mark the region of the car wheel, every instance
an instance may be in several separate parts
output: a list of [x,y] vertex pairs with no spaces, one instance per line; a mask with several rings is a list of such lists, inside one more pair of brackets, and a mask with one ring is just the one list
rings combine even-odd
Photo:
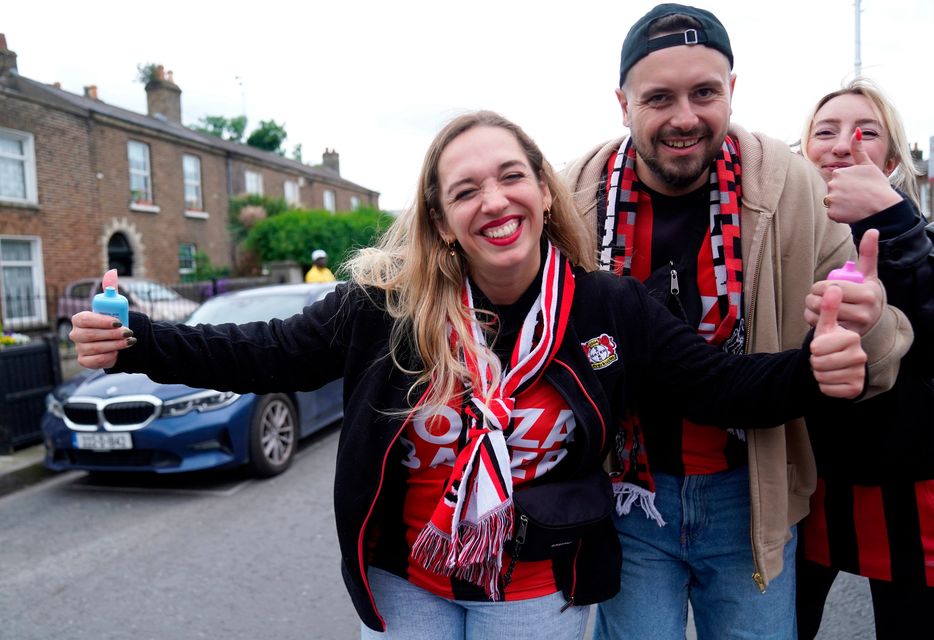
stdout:
[[72,329],[72,323],[67,319],[59,322],[57,329],[58,340],[62,343],[66,344],[71,345],[71,341],[69,335]]
[[253,474],[259,477],[268,477],[276,475],[288,468],[296,451],[298,436],[298,422],[296,410],[292,402],[287,396],[280,394],[270,394],[260,397],[254,413],[250,431],[250,454],[249,467]]

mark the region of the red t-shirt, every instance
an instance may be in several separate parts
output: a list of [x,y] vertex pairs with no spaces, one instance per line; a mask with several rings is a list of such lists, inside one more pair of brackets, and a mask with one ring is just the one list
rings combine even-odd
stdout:
[[[402,436],[402,443],[408,452],[402,463],[409,469],[403,515],[406,540],[410,548],[438,504],[455,459],[464,442],[462,434],[465,428],[458,408],[445,407],[431,414],[425,408],[409,422]],[[550,384],[540,381],[517,397],[507,441],[510,456],[514,489],[531,480],[543,476],[566,456],[565,444],[572,439],[575,426],[574,416],[563,399]],[[520,560],[513,571],[511,581],[503,593],[504,600],[523,600],[551,594],[557,591],[551,560],[524,562]],[[455,599],[450,577],[430,573],[409,556],[407,579],[412,583],[442,597]],[[503,554],[503,574],[510,564],[508,552]]]

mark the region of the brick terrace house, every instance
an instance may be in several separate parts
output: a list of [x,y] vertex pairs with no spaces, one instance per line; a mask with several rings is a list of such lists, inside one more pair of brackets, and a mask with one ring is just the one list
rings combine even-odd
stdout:
[[181,124],[181,90],[161,68],[146,86],[148,110],[147,116],[107,104],[97,97],[97,88],[89,85],[81,96],[18,75],[16,54],[7,48],[5,37],[0,33],[0,300],[5,329],[36,329],[54,320],[54,300],[68,281],[101,274],[106,268],[117,267],[121,273],[171,283],[193,268],[194,251],[205,251],[215,266],[232,266],[232,247],[227,225],[230,196],[249,193],[278,197],[305,208],[347,211],[363,206],[377,207],[379,194],[340,177],[338,153],[326,149],[321,166],[311,166],[254,148],[190,130]]

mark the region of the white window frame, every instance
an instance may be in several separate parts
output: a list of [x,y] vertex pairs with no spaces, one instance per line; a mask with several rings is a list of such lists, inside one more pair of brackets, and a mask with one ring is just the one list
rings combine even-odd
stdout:
[[323,208],[327,211],[332,213],[336,213],[336,194],[334,190],[330,189],[325,189],[323,193]]
[[[142,210],[147,210],[155,206],[155,202],[152,192],[152,157],[149,151],[149,145],[138,140],[127,140],[126,147],[127,168],[129,172],[130,180],[130,204],[131,208],[138,208]],[[144,151],[145,168],[141,169],[134,169],[132,151],[135,148]],[[140,190],[142,195],[138,198],[134,198],[133,192],[137,190],[133,188],[133,176],[142,177],[144,188]]]
[[301,205],[300,190],[299,184],[297,181],[289,180],[285,180],[283,186],[284,197],[287,203],[291,205]]
[[22,155],[13,155],[0,151],[0,158],[22,162],[24,166],[24,181],[25,197],[21,198],[0,194],[0,201],[22,204],[38,204],[35,149],[35,143],[33,134],[26,132],[0,127],[0,136],[22,143],[23,149]]
[[[188,242],[179,243],[179,274],[184,275],[194,273],[197,267],[196,262],[197,247],[196,243]],[[182,251],[183,247],[190,247],[190,256],[191,266],[189,267],[183,266],[182,259]]]
[[[183,178],[183,195],[185,203],[185,213],[190,217],[205,217],[202,182],[201,160],[198,156],[190,154],[183,154],[182,160]],[[189,191],[193,191],[195,196],[191,201],[189,198]]]
[[3,272],[6,267],[20,267],[27,266],[31,268],[33,297],[35,306],[33,315],[14,318],[8,316],[6,288],[2,286],[3,294],[0,298],[0,305],[2,312],[3,326],[5,330],[13,330],[29,328],[47,324],[47,308],[42,253],[42,241],[40,237],[34,236],[24,236],[0,235],[0,245],[4,241],[22,241],[29,242],[32,246],[32,259],[28,261],[4,260],[3,256],[2,247],[0,247],[0,283],[3,283]]
[[250,170],[244,170],[244,186],[246,194],[258,195],[263,196],[263,177],[261,173]]

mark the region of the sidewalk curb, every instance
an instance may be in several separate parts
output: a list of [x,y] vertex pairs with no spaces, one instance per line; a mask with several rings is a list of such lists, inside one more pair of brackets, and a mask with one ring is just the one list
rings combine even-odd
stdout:
[[9,459],[5,456],[0,457],[0,497],[10,494],[54,476],[56,472],[49,470],[43,465],[44,449],[42,445],[38,445],[13,454]]

